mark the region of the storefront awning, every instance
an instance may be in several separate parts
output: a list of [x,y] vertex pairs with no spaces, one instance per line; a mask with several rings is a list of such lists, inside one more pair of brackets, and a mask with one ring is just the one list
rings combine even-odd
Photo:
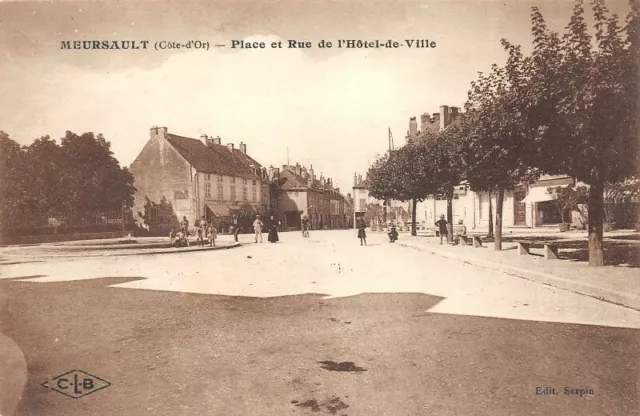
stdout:
[[547,192],[548,187],[531,187],[527,196],[520,202],[531,203],[535,203],[540,202],[549,201],[553,200],[553,196]]
[[230,210],[228,206],[224,204],[206,204],[206,205],[209,209],[213,213],[218,216],[229,216],[230,212]]

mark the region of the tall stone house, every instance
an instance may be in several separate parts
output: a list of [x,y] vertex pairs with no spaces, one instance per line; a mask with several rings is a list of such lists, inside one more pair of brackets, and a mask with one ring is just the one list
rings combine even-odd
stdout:
[[269,206],[269,183],[266,169],[247,153],[247,145],[241,142],[237,148],[233,143],[222,144],[220,138],[202,135],[200,140],[169,133],[167,127],[151,127],[150,137],[139,154],[130,166],[130,171],[134,174],[136,190],[134,204],[134,212],[139,223],[144,222],[140,215],[144,213],[147,199],[157,204],[163,199],[171,206],[173,213],[172,217],[164,220],[170,222],[187,217],[191,225],[203,217],[209,219],[214,218],[228,220],[233,211],[248,203],[256,212],[266,212]]

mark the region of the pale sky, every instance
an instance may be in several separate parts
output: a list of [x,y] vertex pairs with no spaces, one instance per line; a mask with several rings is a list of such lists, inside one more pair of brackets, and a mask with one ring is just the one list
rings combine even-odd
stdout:
[[[355,2],[348,1],[316,2],[287,0],[267,2],[81,2],[0,2],[0,129],[24,145],[45,134],[59,139],[66,131],[103,133],[123,166],[129,166],[147,141],[150,126],[166,126],[171,133],[197,138],[203,133],[221,136],[223,143],[247,143],[248,153],[264,165],[279,166],[287,162],[287,147],[291,163],[313,164],[316,174],[332,177],[343,193],[351,192],[353,172],[365,173],[370,162],[387,150],[387,128],[391,128],[397,146],[403,144],[410,117],[439,111],[439,105],[463,106],[470,82],[494,63],[503,64],[506,56],[499,43],[502,36],[528,50],[531,44],[530,7],[537,4],[551,27],[560,31],[569,20],[573,1],[536,1],[442,0]],[[151,46],[161,40],[184,42],[191,39],[227,45],[226,49],[163,51],[60,50],[61,40],[148,40]],[[435,49],[318,49],[317,44],[322,38],[337,43],[338,39],[388,40],[425,39],[436,42]],[[230,50],[232,39],[267,42],[292,39],[312,41],[312,50],[285,49]],[[629,8],[626,0],[608,1],[608,7],[625,18]]]

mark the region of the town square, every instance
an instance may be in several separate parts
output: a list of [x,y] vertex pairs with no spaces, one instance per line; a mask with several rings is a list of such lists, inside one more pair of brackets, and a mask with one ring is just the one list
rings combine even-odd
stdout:
[[628,0],[486,1],[309,2],[303,10],[297,2],[140,2],[126,0],[114,6],[101,2],[3,2],[0,6],[0,60],[0,223],[0,416],[55,415],[432,415],[436,416],[527,415],[640,416],[640,93],[640,5]]

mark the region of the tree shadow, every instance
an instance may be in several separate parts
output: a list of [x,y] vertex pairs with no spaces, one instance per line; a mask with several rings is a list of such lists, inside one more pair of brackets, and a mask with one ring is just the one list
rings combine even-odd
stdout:
[[[603,245],[604,259],[605,266],[616,266],[640,268],[640,245],[619,243],[604,241]],[[559,258],[579,262],[588,262],[589,258],[588,241],[575,242],[569,242],[559,245]]]

